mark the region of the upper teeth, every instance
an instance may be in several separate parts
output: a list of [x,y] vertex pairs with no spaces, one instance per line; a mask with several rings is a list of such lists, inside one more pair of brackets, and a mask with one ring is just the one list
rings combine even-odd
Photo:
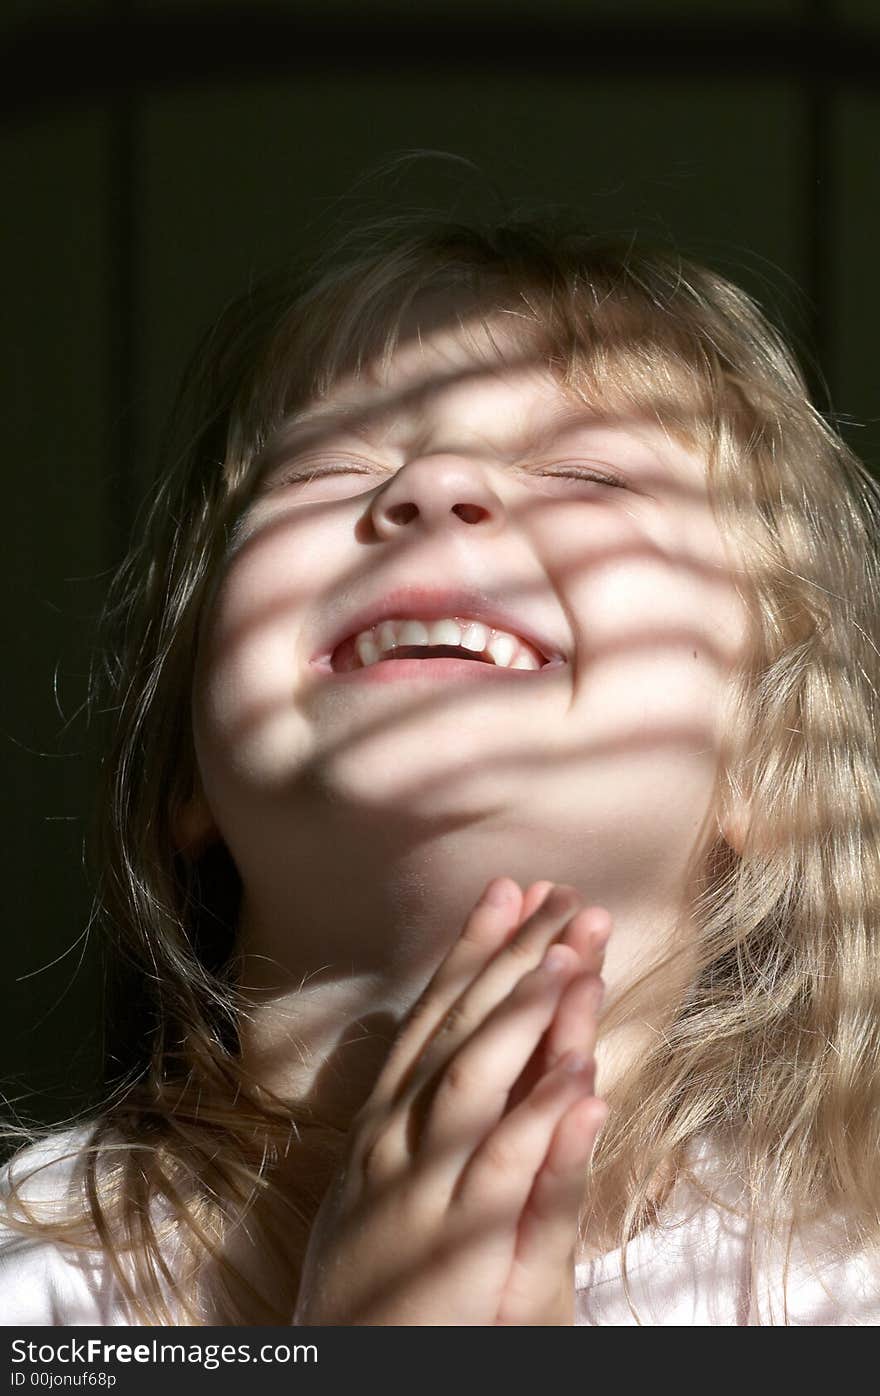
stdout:
[[458,646],[487,655],[496,666],[523,669],[539,669],[544,661],[538,651],[526,641],[515,635],[467,618],[444,618],[430,621],[410,619],[386,619],[376,626],[358,633],[355,640],[355,651],[362,667],[374,664],[390,651],[400,646]]

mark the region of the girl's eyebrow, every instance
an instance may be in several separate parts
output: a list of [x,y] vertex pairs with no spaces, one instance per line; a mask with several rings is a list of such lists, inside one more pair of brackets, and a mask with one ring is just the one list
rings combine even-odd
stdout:
[[279,430],[287,435],[301,430],[310,433],[320,428],[325,428],[329,431],[342,427],[347,429],[362,430],[367,427],[373,415],[361,408],[336,404],[318,403],[297,411],[283,422]]
[[[326,402],[314,403],[294,413],[280,425],[271,442],[268,454],[275,458],[293,449],[298,450],[330,440],[339,432],[353,435],[372,445],[378,445],[398,418],[405,417],[410,431],[415,433],[418,425],[418,404],[383,401],[371,407],[362,403],[343,404]],[[564,403],[549,407],[541,403],[520,427],[503,424],[504,449],[517,460],[551,446],[562,437],[602,433],[620,435],[627,444],[645,455],[654,466],[666,472],[670,468],[661,451],[637,429],[646,422],[615,414],[604,414],[584,404]]]
[[[589,438],[601,437],[602,448],[606,450],[610,439],[617,438],[625,450],[635,450],[658,469],[668,469],[668,465],[657,446],[647,439],[640,427],[646,424],[635,419],[602,415],[585,408],[557,408],[516,437],[515,446],[524,455],[532,454],[548,447],[559,450],[559,444],[577,436]],[[580,441],[572,441],[573,447],[581,445]]]
[[357,410],[321,403],[293,412],[282,420],[273,431],[261,454],[263,462],[276,461],[290,452],[331,440],[342,431],[370,439],[371,419],[369,414],[364,414],[363,409]]

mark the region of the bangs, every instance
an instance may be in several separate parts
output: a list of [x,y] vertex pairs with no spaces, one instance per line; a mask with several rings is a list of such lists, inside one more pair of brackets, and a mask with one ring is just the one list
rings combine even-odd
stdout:
[[548,370],[574,399],[593,411],[645,418],[711,457],[720,438],[746,446],[791,407],[793,388],[802,403],[804,386],[786,353],[768,337],[768,327],[745,293],[703,268],[691,267],[669,252],[635,252],[630,244],[583,238],[554,243],[523,228],[496,231],[495,244],[469,229],[417,237],[328,270],[281,310],[255,374],[232,413],[226,466],[228,485],[240,485],[273,450],[273,442],[309,410],[318,415],[343,389],[359,400],[359,413],[372,411],[397,351],[440,333],[491,369],[519,366]]

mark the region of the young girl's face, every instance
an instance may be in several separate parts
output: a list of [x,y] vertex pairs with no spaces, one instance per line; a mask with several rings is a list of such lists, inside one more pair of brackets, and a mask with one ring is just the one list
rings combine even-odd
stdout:
[[[709,503],[704,459],[645,417],[586,409],[541,362],[527,361],[514,345],[502,361],[479,328],[469,337],[442,329],[403,341],[386,368],[346,381],[282,434],[241,526],[201,629],[193,723],[206,808],[235,857],[249,903],[269,920],[291,904],[317,905],[309,889],[319,883],[367,908],[377,883],[455,886],[469,893],[497,873],[573,882],[624,920],[628,909],[674,905],[686,859],[708,818],[718,763],[720,720],[730,669],[746,643],[747,621]],[[353,648],[334,649],[344,638],[394,617],[468,622],[511,635],[495,649],[501,665],[451,658],[388,660],[353,670]],[[503,667],[522,639],[541,667]],[[454,644],[458,632],[445,630],[428,637]]]

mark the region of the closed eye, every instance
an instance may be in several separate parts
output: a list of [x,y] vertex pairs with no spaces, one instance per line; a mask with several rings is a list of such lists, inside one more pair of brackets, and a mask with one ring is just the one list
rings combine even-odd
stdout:
[[541,476],[581,479],[603,484],[617,488],[625,488],[622,480],[590,470],[569,469],[567,470],[541,471]]
[[531,462],[525,468],[525,473],[532,476],[580,480],[616,488],[626,488],[626,481],[603,461],[601,469],[591,462],[575,460],[562,460],[553,463]]
[[[273,483],[274,487],[295,483],[306,483],[314,479],[333,475],[356,474],[371,474],[372,471],[350,463],[337,463],[331,465],[307,467],[300,466],[294,467],[280,475]],[[531,471],[527,473],[548,477],[580,479],[594,482],[617,488],[625,488],[624,483],[620,478],[589,469],[571,467],[567,469]]]
[[315,479],[333,475],[359,474],[370,475],[372,471],[350,463],[319,466],[298,465],[280,473],[275,479],[271,481],[270,488],[276,488],[290,484],[307,483]]

